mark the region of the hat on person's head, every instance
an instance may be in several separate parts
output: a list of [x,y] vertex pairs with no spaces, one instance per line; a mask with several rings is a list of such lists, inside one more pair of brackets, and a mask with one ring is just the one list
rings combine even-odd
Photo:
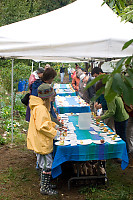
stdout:
[[38,97],[42,98],[43,99],[48,98],[54,95],[55,94],[54,89],[50,86],[52,85],[44,83],[42,84],[38,87]]
[[38,73],[43,73],[44,72],[44,68],[43,67],[39,67],[36,71]]
[[85,75],[83,72],[80,76],[80,80],[82,81],[84,79]]

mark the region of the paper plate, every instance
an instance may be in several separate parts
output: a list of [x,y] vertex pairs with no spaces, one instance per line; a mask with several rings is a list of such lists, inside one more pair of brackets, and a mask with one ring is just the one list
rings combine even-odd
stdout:
[[92,142],[96,144],[103,144],[106,142],[102,143],[100,142],[102,141],[98,140],[93,140]]
[[116,141],[108,140],[109,141],[105,141],[108,142],[110,144],[116,144]]
[[58,142],[55,142],[55,145],[61,146],[65,146],[70,144],[70,142],[68,141],[64,141],[64,144],[60,144],[60,141],[56,141]]
[[114,141],[121,141],[122,139],[120,137],[116,137],[115,140],[111,140]]
[[112,131],[113,132],[109,131],[111,132],[107,132],[107,135],[115,135],[116,133]]
[[87,145],[92,143],[92,140],[90,139],[86,139],[88,140],[77,140],[77,144],[83,145]]
[[[70,139],[69,137],[65,136],[64,135],[64,140],[67,141],[71,140]],[[60,136],[55,139],[59,141],[61,140]]]
[[98,134],[102,137],[106,137],[107,135],[107,133],[103,132],[105,133],[102,133]]

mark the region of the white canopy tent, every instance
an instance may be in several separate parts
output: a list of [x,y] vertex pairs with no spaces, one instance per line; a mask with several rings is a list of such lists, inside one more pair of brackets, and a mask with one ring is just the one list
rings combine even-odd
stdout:
[[132,55],[133,51],[133,45],[132,45],[123,51],[121,50],[124,43],[133,38],[133,24],[129,23],[120,22],[121,19],[105,4],[102,7],[103,0],[77,0],[77,1],[57,10],[38,16],[25,20],[1,27],[0,28],[0,57],[19,58],[25,59],[44,60],[58,60],[59,57],[64,60],[76,60],[76,62],[79,60],[86,61],[91,58],[118,58]]
[[[122,20],[105,4],[102,7],[103,0],[77,0],[77,1],[57,10],[35,17],[25,20],[1,27],[0,28],[0,57],[8,58],[40,60],[52,62],[53,61],[67,61],[71,62],[86,61],[93,58],[96,59],[111,58],[111,59],[124,57],[129,56],[133,54],[133,45],[131,45],[126,49],[122,52],[122,47],[128,40],[132,39],[133,35],[133,25],[130,23],[119,22]],[[13,140],[13,59],[12,61],[12,142]]]

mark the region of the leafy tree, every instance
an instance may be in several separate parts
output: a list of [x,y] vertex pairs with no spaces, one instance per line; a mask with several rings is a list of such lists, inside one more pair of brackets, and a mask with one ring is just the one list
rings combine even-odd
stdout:
[[0,3],[0,26],[5,25],[12,23],[29,18],[51,11],[66,5],[75,0],[72,0],[35,0],[1,0]]
[[108,4],[114,11],[115,12],[122,17],[122,21],[124,20],[128,21],[133,22],[133,4],[132,0],[104,0],[104,2]]

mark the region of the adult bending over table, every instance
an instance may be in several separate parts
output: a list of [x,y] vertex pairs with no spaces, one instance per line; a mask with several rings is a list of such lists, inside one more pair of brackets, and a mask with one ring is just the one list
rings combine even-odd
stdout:
[[[114,122],[116,134],[118,134],[122,139],[123,140],[126,142],[127,151],[128,153],[128,146],[126,136],[126,130],[129,116],[124,107],[124,105],[121,97],[119,96],[115,96],[115,97],[113,101],[109,103],[107,101],[107,105],[108,109],[102,116],[96,116],[96,119],[103,120],[112,116],[114,118]],[[105,85],[101,84],[102,80],[97,83],[97,84],[101,85],[101,87]]]

